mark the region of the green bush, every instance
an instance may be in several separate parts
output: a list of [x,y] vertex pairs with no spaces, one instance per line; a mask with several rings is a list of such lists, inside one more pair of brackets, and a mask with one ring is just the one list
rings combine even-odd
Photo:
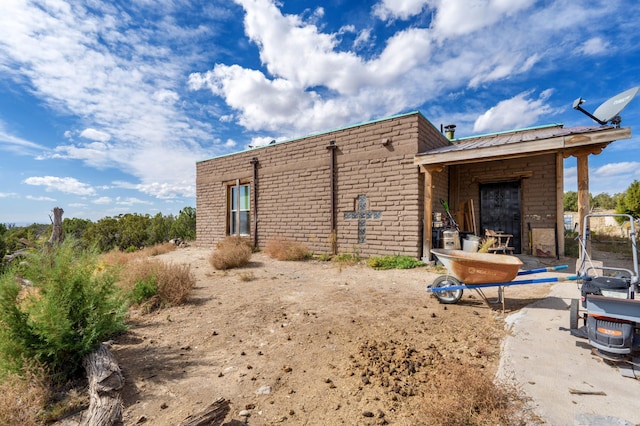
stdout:
[[143,279],[136,281],[130,296],[132,303],[136,304],[140,304],[150,299],[158,294],[158,288],[157,281],[155,276],[150,276]]
[[367,263],[371,268],[378,269],[410,269],[425,266],[424,262],[421,261],[409,256],[391,255],[386,256],[376,257],[370,258]]
[[[67,239],[61,246],[47,248],[30,257],[27,266],[14,267],[0,277],[0,374],[20,372],[24,361],[34,360],[44,365],[56,381],[64,381],[77,376],[82,370],[82,358],[93,350],[103,341],[125,329],[126,302],[115,285],[117,274],[114,268],[98,268],[96,253],[81,249],[73,239]],[[23,287],[20,283],[27,279],[30,285]]]

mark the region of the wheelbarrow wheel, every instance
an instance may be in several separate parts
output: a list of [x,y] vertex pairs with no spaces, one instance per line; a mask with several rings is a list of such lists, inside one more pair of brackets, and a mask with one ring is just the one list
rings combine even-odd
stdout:
[[[458,302],[461,298],[463,294],[462,288],[457,290],[447,291],[433,291],[434,296],[443,304],[454,304]],[[454,277],[448,275],[444,275],[436,278],[430,288],[440,288],[444,287],[457,286],[461,285],[460,281]]]
[[569,320],[570,324],[570,329],[574,330],[578,329],[579,313],[579,300],[577,299],[573,299],[571,300],[570,311],[570,316]]

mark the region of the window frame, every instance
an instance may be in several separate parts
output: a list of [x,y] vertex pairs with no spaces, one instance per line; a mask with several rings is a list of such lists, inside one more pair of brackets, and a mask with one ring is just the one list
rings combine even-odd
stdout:
[[251,236],[251,182],[248,180],[242,180],[239,179],[226,185],[227,197],[227,235]]

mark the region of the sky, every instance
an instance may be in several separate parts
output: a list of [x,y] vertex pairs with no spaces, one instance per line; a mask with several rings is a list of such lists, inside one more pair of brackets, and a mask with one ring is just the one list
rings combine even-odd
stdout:
[[[461,137],[556,123],[572,126],[593,125],[594,121],[571,107],[577,97],[586,99],[582,107],[591,112],[613,95],[640,85],[640,41],[636,27],[640,19],[640,3],[635,0],[381,0],[377,1],[169,0],[0,0],[0,224],[49,223],[53,207],[63,207],[65,218],[99,219],[129,213],[175,215],[186,206],[195,207],[195,162],[276,141],[287,140],[417,110],[435,125],[457,124],[456,137]],[[590,187],[592,194],[623,192],[640,175],[640,96],[621,113],[623,127],[632,127],[633,139],[614,142],[599,155],[590,157]],[[575,159],[565,160],[565,190],[577,190]]]

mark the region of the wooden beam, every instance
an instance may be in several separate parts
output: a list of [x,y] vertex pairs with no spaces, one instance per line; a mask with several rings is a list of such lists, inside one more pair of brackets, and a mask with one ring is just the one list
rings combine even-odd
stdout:
[[590,155],[596,155],[600,154],[609,143],[605,143],[607,144],[602,144],[589,146],[566,150],[563,153],[564,158],[567,158],[571,156]]
[[471,181],[475,183],[481,183],[498,182],[518,180],[529,178],[533,176],[533,171],[522,171],[520,172],[504,174],[506,173],[485,173],[481,175],[472,177]]
[[556,213],[557,217],[556,224],[558,243],[558,256],[564,256],[565,252],[564,227],[564,159],[562,153],[556,153]]
[[423,230],[423,237],[422,260],[428,263],[431,259],[432,235],[432,214],[433,210],[432,203],[433,196],[432,191],[433,180],[431,170],[421,167],[421,172],[422,170],[424,178],[423,211],[423,219],[424,223]]
[[[583,233],[585,217],[590,212],[589,199],[589,183],[588,160],[588,155],[581,155],[577,157],[577,174],[578,202],[579,224],[579,233]],[[591,252],[590,247],[590,241],[582,235],[583,240],[586,247],[586,253],[590,256]],[[582,252],[580,252],[580,257],[582,257]]]

